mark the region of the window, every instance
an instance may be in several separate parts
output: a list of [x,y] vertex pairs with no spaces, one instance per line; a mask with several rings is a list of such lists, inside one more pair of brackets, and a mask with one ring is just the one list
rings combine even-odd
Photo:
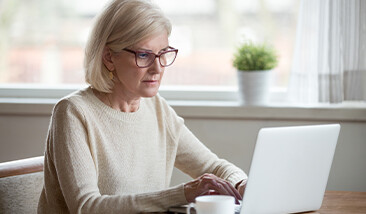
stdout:
[[[163,82],[163,86],[172,86],[197,87],[205,86],[217,88],[236,88],[236,72],[232,65],[232,55],[236,46],[246,39],[257,41],[267,41],[275,46],[278,51],[280,62],[275,71],[275,87],[286,87],[288,80],[295,37],[299,0],[284,0],[278,1],[262,0],[252,1],[230,0],[187,0],[183,1],[155,0],[173,23],[173,31],[169,41],[172,46],[179,49],[178,56],[174,66],[167,68]],[[49,85],[80,84],[84,83],[83,76],[83,50],[94,16],[105,4],[106,0],[60,0],[56,1],[42,0],[1,0],[0,5],[0,84],[24,83]]]

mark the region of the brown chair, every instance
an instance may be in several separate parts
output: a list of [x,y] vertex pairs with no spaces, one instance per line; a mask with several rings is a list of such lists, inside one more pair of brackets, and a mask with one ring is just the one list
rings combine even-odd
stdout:
[[43,187],[43,174],[44,156],[29,158],[25,159],[0,163],[0,213],[5,214],[11,214],[15,213],[19,214],[26,213],[37,213],[37,209],[39,197]]

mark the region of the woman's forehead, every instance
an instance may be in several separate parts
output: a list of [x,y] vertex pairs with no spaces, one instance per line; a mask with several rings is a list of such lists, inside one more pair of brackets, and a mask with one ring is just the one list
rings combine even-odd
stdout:
[[169,47],[169,44],[168,37],[167,33],[158,33],[160,34],[156,34],[142,41],[137,43],[136,45],[133,45],[133,48],[145,50],[156,51],[160,51],[165,49]]

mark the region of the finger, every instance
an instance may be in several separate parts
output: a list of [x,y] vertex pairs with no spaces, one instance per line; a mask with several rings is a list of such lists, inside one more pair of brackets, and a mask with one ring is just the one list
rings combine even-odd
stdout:
[[210,190],[209,193],[209,195],[220,195],[220,193],[213,190]]
[[210,195],[210,191],[212,190],[209,190],[205,191],[199,194],[199,196],[206,195]]
[[208,182],[205,184],[206,188],[212,189],[219,193],[221,195],[226,195],[233,196],[235,199],[236,203],[239,203],[238,199],[235,194],[231,191],[230,187],[228,187],[226,183],[217,179],[205,179],[204,182]]
[[219,193],[223,195],[230,195],[234,197],[235,197],[236,200],[242,200],[242,197],[236,189],[227,181],[216,176],[215,175],[206,173],[200,177],[201,182],[204,184],[203,186],[205,190],[210,189],[212,189]]
[[237,190],[228,182],[224,180],[221,180],[219,181],[221,185],[225,188],[228,193],[229,191],[229,194],[233,196],[238,200],[242,200],[242,198]]
[[239,186],[238,189],[239,194],[243,195],[244,194],[244,190],[242,186]]
[[244,196],[246,188],[246,184],[247,186],[246,182],[245,184],[239,186],[239,193]]
[[238,200],[242,200],[242,196],[236,188],[227,181],[225,181],[228,186],[230,189],[235,195],[238,199]]
[[202,178],[212,178],[216,177],[216,176],[210,173],[204,173],[204,174],[199,177]]
[[223,179],[219,178],[218,177],[218,182],[220,182],[232,196],[233,196],[239,200],[242,200],[242,196],[241,195],[236,188],[227,181]]

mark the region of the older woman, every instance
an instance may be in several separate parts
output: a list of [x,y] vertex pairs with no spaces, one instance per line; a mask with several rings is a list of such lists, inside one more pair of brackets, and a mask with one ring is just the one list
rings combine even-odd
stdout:
[[[167,210],[171,206],[193,202],[195,197],[212,192],[233,196],[237,199],[242,198],[238,192],[243,193],[247,176],[243,171],[226,161],[219,158],[203,145],[185,126],[183,119],[179,117],[163,98],[157,94],[165,68],[173,63],[179,51],[170,46],[168,39],[171,29],[171,24],[158,8],[147,0],[115,0],[110,3],[98,17],[87,44],[85,58],[86,81],[91,85],[60,100],[54,108],[49,129],[45,153],[44,186],[39,202],[38,213],[131,213],[161,211]],[[176,186],[170,187],[171,176],[174,166],[196,179],[190,182]]]

